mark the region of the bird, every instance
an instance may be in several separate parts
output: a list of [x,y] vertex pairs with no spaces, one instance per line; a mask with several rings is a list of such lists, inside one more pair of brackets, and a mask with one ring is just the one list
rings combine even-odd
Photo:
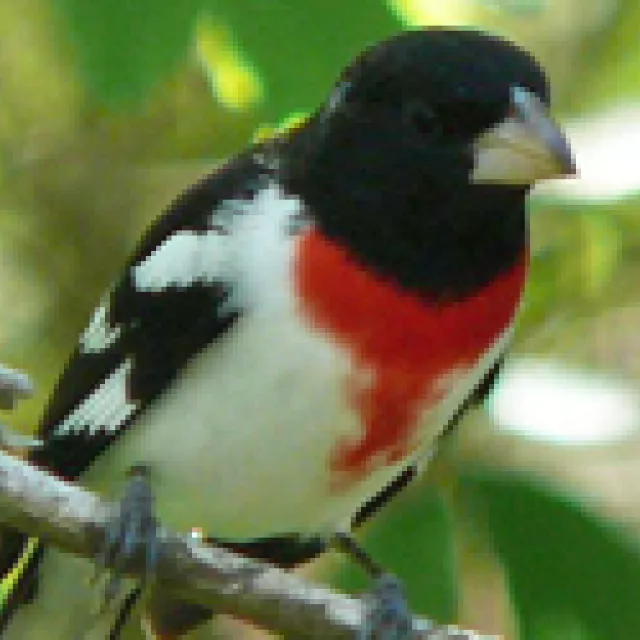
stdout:
[[[183,533],[198,527],[213,543],[290,568],[322,553],[333,533],[359,525],[418,473],[471,402],[489,390],[511,341],[529,269],[527,195],[535,182],[575,174],[575,163],[567,137],[550,116],[550,83],[535,56],[508,38],[473,29],[428,27],[404,31],[365,49],[341,73],[318,109],[294,126],[253,144],[184,191],[148,229],[89,319],[43,413],[30,461],[69,481],[76,481],[112,500],[132,486],[148,489],[156,507],[149,517]],[[85,609],[82,576],[89,562],[34,545],[0,618],[7,638],[38,637],[35,628],[46,628],[49,638],[72,638],[75,612]],[[212,615],[200,607],[150,603],[143,617],[150,638],[180,638]],[[5,545],[1,565],[8,576],[28,539],[17,531]]]

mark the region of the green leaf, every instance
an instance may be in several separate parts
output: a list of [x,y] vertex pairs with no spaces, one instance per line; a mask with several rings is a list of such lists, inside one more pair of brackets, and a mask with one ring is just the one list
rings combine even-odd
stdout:
[[398,31],[400,24],[383,1],[356,3],[352,6],[345,4],[344,0],[269,0],[203,0],[214,21],[219,20],[230,28],[238,45],[246,52],[263,78],[266,90],[265,110],[260,116],[275,122],[291,111],[306,111],[315,108],[325,97],[341,69],[362,49],[378,40]]
[[[616,640],[633,636],[640,625],[638,598],[640,591],[640,556],[623,531],[604,521],[570,498],[553,489],[519,476],[478,471],[463,473],[460,485],[472,508],[476,519],[491,536],[496,553],[503,563],[510,585],[512,599],[519,617],[521,637],[526,640],[575,637],[597,640]],[[565,633],[568,626],[574,630],[572,634]]]
[[100,101],[111,106],[141,100],[154,85],[171,73],[186,54],[193,35],[201,0],[53,0],[75,50],[80,72],[87,86]]
[[[413,610],[421,612],[443,623],[452,623],[456,614],[458,589],[456,579],[451,518],[442,497],[429,487],[413,486],[395,499],[368,527],[362,543],[367,552],[387,570],[397,575],[406,587],[408,600]],[[360,568],[347,560],[334,581],[339,588],[353,592],[368,591],[372,586]]]

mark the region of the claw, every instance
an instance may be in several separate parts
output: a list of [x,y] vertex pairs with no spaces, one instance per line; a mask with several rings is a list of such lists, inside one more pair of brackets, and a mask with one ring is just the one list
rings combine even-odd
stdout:
[[358,563],[374,582],[373,590],[366,596],[366,614],[363,626],[358,635],[358,640],[412,640],[415,636],[413,632],[413,617],[406,598],[402,584],[394,575],[385,572],[382,568],[358,543],[349,533],[337,532],[332,539],[333,545]]
[[153,581],[159,557],[159,548],[158,521],[155,514],[155,501],[151,485],[149,468],[143,465],[137,465],[130,469],[128,483],[117,510],[108,523],[103,547],[99,555],[94,583],[103,575],[108,572],[100,599],[99,616],[107,612],[118,599],[121,590],[124,566],[141,546],[145,551],[144,577],[141,582],[140,588]]
[[367,610],[365,623],[358,636],[358,640],[411,640],[413,636],[413,618],[407,602],[402,584],[393,574],[383,574],[376,579],[373,589],[368,596]]

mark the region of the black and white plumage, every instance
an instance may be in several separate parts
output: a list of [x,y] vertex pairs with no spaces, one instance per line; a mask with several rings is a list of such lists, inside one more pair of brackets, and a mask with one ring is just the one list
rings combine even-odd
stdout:
[[[542,72],[530,56],[504,40],[472,32],[428,30],[404,34],[365,53],[346,71],[328,101],[307,123],[273,141],[255,146],[191,188],[152,226],[92,316],[40,422],[45,446],[33,452],[33,461],[114,498],[132,464],[143,463],[152,469],[159,518],[167,525],[185,531],[195,526],[236,548],[289,565],[319,552],[323,535],[369,514],[382,491],[416,461],[429,457],[435,440],[493,370],[510,338],[524,282],[527,239],[524,203],[528,187],[537,179],[570,171],[570,155],[564,140],[545,115],[548,89]],[[42,596],[25,610],[45,612],[68,631],[55,579],[43,578]],[[19,614],[8,629],[19,637],[30,625]],[[59,575],[71,570],[57,555],[51,561]]]
[[[287,287],[292,248],[291,222],[302,215],[299,199],[287,194],[274,178],[258,174],[248,195],[195,206],[190,195],[179,203],[180,210],[199,212],[196,220],[184,221],[140,249],[127,268],[124,277],[97,309],[60,384],[45,419],[47,447],[41,452],[45,462],[71,479],[82,472],[84,484],[108,492],[137,460],[160,469],[155,478],[160,510],[181,529],[225,522],[214,529],[215,536],[240,540],[254,537],[256,529],[266,535],[329,532],[336,522],[346,523],[361,503],[361,489],[346,507],[335,503],[336,513],[317,514],[317,505],[325,498],[328,483],[317,481],[325,471],[326,453],[341,433],[350,431],[338,419],[342,411],[339,369],[348,374],[348,360],[307,330],[295,310],[296,302]],[[320,430],[308,416],[310,405],[328,426]],[[265,492],[280,497],[268,511],[261,508]],[[200,493],[201,512],[184,496]],[[216,193],[215,185],[206,182],[195,189]],[[300,402],[288,394],[293,382],[299,390]],[[219,500],[207,500],[212,488],[221,495]],[[210,416],[215,415],[220,429],[211,429]],[[172,452],[171,466],[164,463],[168,451]],[[372,493],[385,482],[372,482]],[[209,465],[212,455],[221,460]],[[107,448],[110,456],[99,456]],[[309,361],[319,365],[310,370]]]

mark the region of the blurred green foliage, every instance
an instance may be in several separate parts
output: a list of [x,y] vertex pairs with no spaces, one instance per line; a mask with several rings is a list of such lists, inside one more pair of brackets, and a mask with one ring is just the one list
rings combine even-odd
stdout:
[[624,638],[638,625],[640,614],[635,604],[640,587],[640,577],[637,545],[631,542],[629,533],[597,519],[573,499],[563,496],[560,490],[532,481],[531,477],[464,470],[461,475],[461,492],[469,503],[475,521],[486,530],[492,539],[495,551],[503,562],[510,587],[511,598],[518,615],[519,626],[522,640],[538,640],[542,638],[560,638],[559,631],[565,634],[567,621],[571,621],[575,632],[586,638]]
[[121,102],[144,99],[148,91],[178,66],[179,62],[186,57],[202,0],[182,0],[175,2],[152,0],[102,0],[87,2],[80,0],[53,0],[64,23],[69,39],[74,45],[74,54],[86,85],[101,101],[110,106]]
[[[277,122],[292,112],[312,110],[323,98],[341,68],[366,45],[409,25],[433,23],[467,24],[507,33],[535,51],[548,69],[563,116],[595,115],[609,105],[630,105],[638,98],[640,5],[634,0],[483,1],[377,0],[350,3],[327,0],[91,0],[26,0],[0,4],[0,179],[4,282],[0,286],[2,362],[30,371],[40,382],[40,396],[15,416],[23,429],[35,424],[40,407],[99,294],[109,282],[142,229],[177,192],[220,159],[243,146],[259,124]],[[442,621],[483,619],[489,630],[516,628],[524,639],[562,639],[623,640],[640,628],[640,610],[633,604],[640,577],[634,530],[603,523],[599,508],[586,509],[557,489],[543,488],[524,474],[512,475],[470,469],[518,466],[517,460],[499,455],[504,442],[490,432],[486,417],[475,414],[467,420],[481,437],[470,442],[474,453],[460,464],[444,465],[433,483],[413,487],[366,530],[366,545],[407,581],[412,604]],[[637,306],[638,259],[638,194],[634,191],[620,198],[594,200],[546,194],[532,204],[532,273],[516,351],[551,354],[589,366],[617,370],[637,383],[640,367],[610,355],[630,338],[618,324],[602,352],[586,344],[612,308]],[[506,602],[507,615],[486,617],[465,608],[466,583],[484,579],[464,573],[479,555],[496,558],[510,588],[491,597]],[[344,568],[336,579],[347,588],[362,588],[357,575]],[[616,464],[616,457],[604,447],[598,462]],[[566,467],[581,461],[568,453]]]

